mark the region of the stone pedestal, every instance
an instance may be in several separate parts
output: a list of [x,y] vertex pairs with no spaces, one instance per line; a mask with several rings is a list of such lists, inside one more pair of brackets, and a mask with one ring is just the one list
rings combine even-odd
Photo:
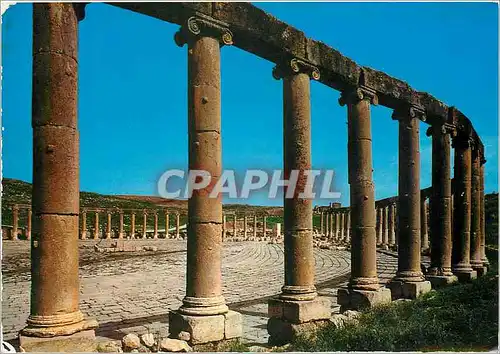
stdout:
[[427,280],[431,282],[432,288],[437,288],[441,287],[457,282],[458,280],[457,276],[456,276],[452,274],[443,275],[429,274],[425,276]]
[[375,290],[363,290],[344,287],[338,289],[337,296],[337,303],[341,306],[340,313],[350,309],[355,310],[367,309],[378,305],[387,304],[392,301],[390,288],[382,287]]
[[415,299],[422,294],[429,292],[432,288],[431,282],[427,281],[413,282],[401,281],[393,279],[388,285],[388,287],[391,291],[392,298],[393,300],[401,298]]

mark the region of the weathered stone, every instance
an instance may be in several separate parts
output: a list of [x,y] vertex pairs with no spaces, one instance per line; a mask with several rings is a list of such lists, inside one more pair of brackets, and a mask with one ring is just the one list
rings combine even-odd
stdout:
[[429,281],[412,282],[408,282],[393,280],[387,285],[391,290],[391,295],[393,300],[401,298],[415,299],[422,294],[429,292],[431,289],[431,282]]
[[360,315],[361,317],[361,312],[353,310],[347,310],[343,312],[344,313],[342,314],[348,318],[348,320],[352,320],[359,319]]
[[454,275],[428,275],[430,274],[426,275],[426,280],[430,281],[433,290],[434,289],[439,288],[454,283],[458,281],[458,278]]
[[338,329],[344,328],[346,324],[349,320],[348,317],[343,314],[334,314],[330,319],[330,321],[335,328]]
[[316,297],[315,299],[307,301],[297,301],[283,300],[278,297],[269,300],[268,305],[268,313],[269,317],[274,317],[282,319],[295,324],[318,320],[325,320],[331,317],[330,301],[328,299],[321,297]]
[[267,324],[267,329],[270,336],[269,339],[269,344],[274,345],[281,345],[287,343],[293,342],[293,340],[303,335],[309,336],[314,334],[317,330],[328,325],[330,322],[329,320],[315,321],[296,324],[291,323],[282,319],[276,318],[270,318]]
[[177,336],[177,339],[182,340],[188,342],[190,341],[191,337],[190,333],[185,331],[181,331]]
[[362,309],[371,308],[378,305],[387,304],[391,302],[391,292],[389,288],[381,287],[377,290],[360,290],[356,289],[340,288],[337,294],[337,301],[340,306],[341,304],[341,312],[350,309],[358,310]]
[[155,339],[153,334],[151,333],[146,333],[141,336],[141,340],[142,342],[145,346],[150,348],[154,346],[155,342]]
[[122,344],[120,341],[105,341],[107,342],[99,343],[97,345],[97,351],[99,352],[112,353],[123,353]]
[[242,315],[235,311],[230,310],[224,314],[224,335],[225,339],[238,338],[242,336],[243,332],[242,319]]
[[126,350],[138,349],[141,345],[141,343],[140,338],[136,335],[132,333],[129,333],[122,338],[123,349]]
[[177,311],[169,311],[169,325],[170,337],[177,338],[180,332],[188,332],[191,336],[189,344],[200,344],[223,340],[224,339],[225,323],[225,319],[224,315],[193,316],[181,314]]
[[186,341],[176,339],[166,338],[165,338],[160,341],[160,349],[163,350],[170,352],[189,352],[193,350],[191,348]]

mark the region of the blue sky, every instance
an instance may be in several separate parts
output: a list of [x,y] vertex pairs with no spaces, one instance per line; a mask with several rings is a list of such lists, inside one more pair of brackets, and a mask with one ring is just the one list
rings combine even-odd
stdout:
[[[171,168],[185,169],[187,165],[187,49],[177,47],[172,38],[178,26],[104,4],[93,3],[87,6],[87,16],[80,26],[79,49],[79,114],[81,173],[80,184],[82,190],[110,194],[157,194],[157,180],[164,171]],[[409,82],[415,89],[429,92],[449,105],[455,105],[471,119],[486,146],[486,192],[498,191],[498,9],[495,3],[255,3],[261,8],[302,31],[309,37],[325,42],[357,62]],[[240,171],[250,168],[276,169],[282,167],[282,83],[271,78],[273,64],[234,47],[223,47],[222,52],[222,136],[224,168]],[[30,4],[18,4],[9,8],[3,16],[2,37],[3,176],[32,181],[31,89],[32,23]],[[314,167],[336,170],[336,187],[342,194],[341,203],[348,206],[346,108],[338,105],[339,92],[312,81],[311,86],[312,124],[312,158]],[[374,178],[377,199],[397,195],[397,174],[398,124],[391,119],[391,111],[384,107],[374,107],[372,111]],[[429,186],[431,179],[431,141],[425,134],[426,125],[421,123],[422,188]],[[268,200],[262,193],[254,195],[248,202],[255,204],[281,205],[282,199]]]

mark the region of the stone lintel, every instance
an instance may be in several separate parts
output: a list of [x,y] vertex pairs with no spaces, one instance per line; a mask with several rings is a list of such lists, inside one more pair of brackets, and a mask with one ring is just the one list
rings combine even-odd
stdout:
[[378,305],[391,303],[391,290],[385,287],[381,287],[376,290],[360,290],[343,287],[338,289],[337,296],[337,302],[341,307],[341,312],[351,309],[356,310],[371,308]]
[[177,339],[181,332],[188,332],[190,335],[189,345],[203,344],[242,337],[242,317],[240,313],[233,311],[228,311],[226,314],[202,316],[187,315],[183,314],[178,311],[169,311],[169,337]]
[[317,297],[312,300],[299,301],[285,300],[275,296],[268,301],[268,316],[271,318],[278,318],[288,322],[296,324],[319,320],[328,320],[331,316],[331,305],[329,299],[322,297]]
[[388,285],[391,291],[392,299],[395,300],[401,298],[411,299],[415,299],[422,294],[429,292],[432,288],[430,281],[410,282],[406,282],[398,280],[392,280]]
[[427,275],[426,278],[429,282],[430,280],[433,289],[445,286],[454,283],[458,281],[457,277],[454,275]]

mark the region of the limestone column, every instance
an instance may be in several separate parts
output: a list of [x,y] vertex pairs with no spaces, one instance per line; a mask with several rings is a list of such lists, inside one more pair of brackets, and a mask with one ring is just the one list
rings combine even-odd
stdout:
[[180,239],[180,214],[178,213],[176,213],[176,239]]
[[431,212],[430,219],[431,245],[431,265],[426,277],[431,281],[433,287],[444,285],[458,280],[453,274],[451,270],[451,249],[452,245],[451,224],[451,190],[450,167],[450,135],[454,130],[453,126],[446,123],[442,125],[433,125],[427,131],[427,135],[432,135],[432,193],[430,199],[430,208]]
[[285,281],[281,294],[269,300],[268,305],[269,319],[267,328],[270,335],[269,343],[283,343],[293,339],[294,330],[306,323],[330,318],[331,313],[329,299],[318,297],[314,283],[313,227],[312,220],[312,200],[299,198],[299,194],[306,188],[307,176],[304,172],[311,169],[311,131],[310,102],[310,78],[319,79],[319,71],[309,64],[293,58],[291,61],[278,64],[273,71],[274,79],[282,79],[283,85],[283,117],[284,175],[288,177],[293,170],[299,171],[296,186],[293,196],[286,197],[287,189],[285,187],[284,206],[284,239]]
[[[82,220],[81,235],[81,239],[86,239],[87,229],[86,231],[87,227],[86,224],[87,214],[85,209],[83,209],[82,212]],[[30,218],[28,219],[31,219],[31,215],[29,215]],[[30,222],[32,221],[30,220],[29,220]]]
[[29,240],[31,239],[32,227],[32,211],[30,207],[27,212],[27,224],[26,235],[26,239]]
[[131,215],[131,220],[130,233],[130,237],[135,239],[135,212],[132,212]]
[[233,241],[236,238],[237,234],[237,217],[236,213],[234,213],[233,220]]
[[377,222],[376,224],[377,240],[376,244],[378,245],[382,245],[383,241],[383,218],[382,207],[378,207],[376,210],[377,216],[376,215]]
[[422,250],[427,250],[429,247],[428,224],[427,221],[427,208],[426,197],[425,195],[421,195],[420,209],[421,227],[421,246]]
[[157,239],[158,237],[158,215],[156,211],[154,213],[154,228],[153,239]]
[[19,220],[19,208],[17,204],[15,204],[12,209],[13,219],[13,226],[11,234],[11,240],[18,240],[18,236]]
[[94,239],[98,239],[100,238],[99,227],[99,211],[95,211],[95,218],[94,229],[94,233],[93,237]]
[[256,240],[257,236],[257,217],[258,216],[254,215],[253,220],[254,221],[253,224],[253,235],[254,241]]
[[350,239],[351,221],[351,213],[349,209],[347,213],[346,230],[346,242],[349,243],[350,243]]
[[383,227],[382,242],[383,246],[387,247],[389,242],[388,241],[389,231],[388,212],[388,207],[387,205],[382,208],[382,229]]
[[481,224],[480,205],[481,201],[480,190],[480,162],[481,158],[479,150],[475,147],[472,151],[471,187],[471,212],[470,235],[470,262],[473,269],[480,275],[485,274],[482,257],[483,258],[481,247]]
[[477,273],[472,268],[470,262],[470,237],[471,215],[471,165],[472,161],[471,156],[471,147],[472,141],[468,135],[460,134],[453,139],[454,153],[454,193],[455,191],[454,206],[453,240],[452,253],[452,271],[457,277],[459,281],[469,281],[477,277]]
[[119,230],[118,237],[119,239],[123,239],[124,235],[124,215],[123,210],[120,210],[119,213]]
[[431,290],[430,282],[426,281],[421,270],[420,193],[420,149],[419,145],[420,119],[426,120],[423,109],[412,107],[406,107],[395,110],[392,117],[399,122],[398,185],[398,198],[399,210],[398,219],[400,243],[398,249],[398,270],[390,285],[393,299],[401,298],[414,298]]
[[[97,321],[86,321],[79,309],[78,243],[79,233],[79,143],[77,123],[77,45],[78,20],[83,18],[83,5],[66,3],[35,3],[33,7],[33,63],[32,108],[33,148],[33,187],[32,191],[33,231],[31,246],[31,305],[26,327],[20,333],[20,345],[28,352],[36,352],[36,344],[40,337],[58,339],[65,338],[78,332],[82,336],[94,337],[93,328],[97,327]],[[54,351],[50,344],[44,343],[45,351]]]
[[320,213],[320,235],[323,236],[324,234],[324,213],[322,210]]
[[264,238],[268,235],[266,235],[267,227],[267,217],[265,214],[263,217],[263,236]]
[[226,239],[226,234],[227,230],[226,225],[227,220],[226,219],[226,214],[223,214],[222,223],[222,241],[224,242]]
[[111,213],[109,210],[107,213],[107,222],[106,226],[107,228],[106,235],[106,239],[111,239]]
[[484,158],[484,151],[481,151],[480,176],[480,223],[481,245],[481,252],[483,264],[484,268],[482,269],[486,272],[489,267],[489,261],[486,255],[485,247],[486,243],[485,236],[486,238],[485,225],[485,191],[484,187],[485,171],[485,165],[486,161]]
[[247,227],[248,219],[247,221],[247,216],[245,213],[244,218],[244,239],[245,241],[248,239],[248,235],[247,231],[248,233]]
[[142,238],[145,239],[147,238],[147,213],[144,209],[143,213],[143,217],[142,232]]
[[376,220],[374,190],[372,175],[372,150],[370,105],[378,102],[374,91],[364,86],[353,90],[344,91],[339,101],[342,105],[347,104],[348,110],[348,179],[350,186],[351,232],[351,276],[347,288],[339,288],[338,293],[338,302],[341,306],[341,311],[348,309],[358,309],[365,306],[369,307],[376,304],[387,303],[391,301],[391,294],[389,289],[380,286],[377,275],[376,256],[376,235],[375,230]]
[[[203,17],[191,17],[176,35],[176,41],[178,45],[188,44],[188,130],[189,152],[189,170],[206,170],[211,176],[211,182],[205,189],[193,191],[193,195],[188,201],[187,260],[186,295],[178,311],[170,312],[169,321],[171,336],[175,337],[182,331],[188,331],[191,335],[191,342],[212,342],[241,336],[241,331],[225,331],[228,311],[222,291],[221,261],[222,239],[222,194],[210,199],[209,194],[221,176],[222,168],[221,123],[221,105],[220,48],[221,44],[232,44],[232,34],[228,29]],[[230,311],[231,316],[236,321],[232,327],[241,326],[241,317],[238,313]],[[192,321],[196,321],[197,326],[191,326]]]
[[338,242],[340,239],[340,233],[341,225],[340,216],[340,212],[336,212],[335,215],[335,225],[336,223],[335,230],[335,238]]
[[344,230],[345,216],[343,211],[340,215],[340,237],[339,241],[344,242]]
[[391,203],[389,206],[389,216],[388,214],[389,219],[388,224],[389,222],[389,245],[393,247],[396,243],[395,224],[395,203]]
[[334,211],[330,211],[329,216],[329,237],[330,239],[334,239],[335,235],[335,223],[334,225],[335,220],[335,216],[333,212]]
[[167,211],[165,211],[165,233],[164,235],[165,239],[169,239],[169,228],[170,224],[169,217],[169,212]]

